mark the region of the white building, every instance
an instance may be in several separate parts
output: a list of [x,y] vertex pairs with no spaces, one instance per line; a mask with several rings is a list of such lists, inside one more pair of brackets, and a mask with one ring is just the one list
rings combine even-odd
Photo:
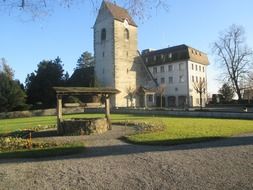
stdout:
[[196,91],[193,85],[199,85],[199,82],[205,81],[202,87],[203,94],[202,97],[202,105],[203,107],[207,99],[206,91],[207,89],[207,83],[206,68],[209,63],[208,59],[206,54],[200,51],[185,45],[180,45],[172,47],[158,50],[154,51],[144,50],[142,56],[143,59],[146,65],[152,74],[153,78],[157,81],[158,85],[163,87],[165,91],[164,94],[164,106],[167,107],[189,106],[191,107],[196,106],[200,106],[200,95]]
[[[94,41],[95,63],[95,75],[98,82],[103,86],[116,88],[122,92],[111,98],[112,105],[118,107],[124,107],[132,105],[144,107],[151,106],[158,106],[160,98],[156,93],[158,86],[162,84],[165,91],[163,94],[165,105],[166,107],[183,106],[187,105],[192,106],[199,106],[199,96],[193,88],[193,83],[202,80],[206,81],[206,67],[208,64],[208,58],[204,53],[185,45],[182,45],[155,51],[144,51],[140,54],[137,48],[137,31],[138,27],[126,10],[111,3],[103,1],[94,26]],[[129,96],[131,89],[135,89],[135,95],[133,99]],[[206,96],[206,92],[203,96],[205,102]]]

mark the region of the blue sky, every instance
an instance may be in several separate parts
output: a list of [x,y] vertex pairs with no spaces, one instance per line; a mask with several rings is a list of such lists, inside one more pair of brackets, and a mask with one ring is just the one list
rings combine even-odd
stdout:
[[[15,77],[23,83],[27,75],[37,69],[37,64],[44,59],[54,59],[58,56],[62,59],[65,71],[72,73],[78,59],[82,52],[87,51],[93,52],[93,33],[92,28],[96,16],[88,4],[79,4],[70,8],[56,7],[50,15],[41,19],[33,21],[22,21],[12,13],[0,12],[0,57],[7,59],[8,63],[15,71]],[[141,21],[137,20],[139,33],[138,38],[138,46],[140,50],[149,48],[158,49],[181,44],[186,44],[207,53],[211,64],[208,68],[208,88],[210,93],[215,93],[222,84],[216,80],[220,78],[219,72],[220,68],[216,62],[211,50],[211,45],[218,37],[219,33],[233,24],[241,25],[245,28],[248,46],[253,47],[253,0],[247,0],[172,0],[168,2],[170,7],[168,12],[152,10],[149,14],[153,16],[147,20]]]

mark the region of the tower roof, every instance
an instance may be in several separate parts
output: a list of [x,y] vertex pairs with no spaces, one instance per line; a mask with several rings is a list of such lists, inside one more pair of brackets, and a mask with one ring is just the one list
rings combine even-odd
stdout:
[[114,19],[122,22],[126,19],[127,19],[128,23],[133,26],[137,26],[133,19],[132,18],[127,10],[121,7],[117,6],[117,5],[107,1],[103,1],[103,3],[108,9],[112,15]]

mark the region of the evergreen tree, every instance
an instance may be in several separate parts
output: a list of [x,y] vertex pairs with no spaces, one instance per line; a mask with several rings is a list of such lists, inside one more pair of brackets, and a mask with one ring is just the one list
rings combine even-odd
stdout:
[[222,96],[225,102],[230,102],[234,96],[235,93],[233,87],[231,86],[227,83],[226,83],[224,84],[223,84],[221,88],[220,87],[219,92]]
[[54,107],[56,103],[56,98],[55,93],[52,87],[56,86],[60,86],[64,85],[64,72],[62,63],[60,58],[58,57],[54,60],[45,60],[41,61],[38,65],[38,69],[33,73],[29,74],[26,79],[26,86],[27,94],[28,98],[27,99],[29,104],[37,105],[41,105],[39,107],[43,108],[47,108]]
[[13,71],[7,64],[5,60],[4,63],[2,58],[0,68],[0,112],[14,111],[19,110],[26,108],[25,99],[25,94],[23,90],[21,88],[19,81],[17,81],[13,80]]
[[80,56],[81,57],[77,60],[77,64],[76,69],[80,69],[89,67],[93,67],[94,65],[94,58],[91,53],[90,53],[86,51]]

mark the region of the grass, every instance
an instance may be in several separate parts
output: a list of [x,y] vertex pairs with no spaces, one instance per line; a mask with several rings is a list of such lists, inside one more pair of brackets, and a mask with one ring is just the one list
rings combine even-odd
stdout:
[[[36,117],[20,118],[8,119],[4,119],[0,120],[0,134],[10,133],[15,131],[27,129],[33,129],[42,126],[51,126],[56,125],[56,116],[40,116]],[[112,117],[113,121],[117,121],[132,120],[141,119],[144,117],[137,117],[133,115],[128,114],[124,115],[120,114],[113,114]],[[75,115],[69,114],[71,115],[64,115],[64,119],[75,118],[87,118],[104,117],[104,114],[73,114]]]
[[[112,122],[128,121],[143,122],[151,122],[155,123],[158,121],[164,123],[165,127],[164,131],[150,132],[140,133],[127,137],[127,140],[137,143],[157,144],[174,144],[186,142],[190,142],[207,140],[215,138],[224,138],[245,133],[253,133],[253,120],[226,119],[192,118],[175,117],[153,116],[142,115],[120,114],[112,114]],[[0,120],[0,134],[13,132],[14,131],[25,129],[31,129],[37,127],[41,125],[54,125],[56,122],[56,116],[47,116],[45,117],[33,117],[29,118],[9,119]],[[85,118],[100,117],[104,117],[104,114],[77,114],[73,115],[67,115],[63,118]]]
[[41,158],[45,157],[62,156],[73,154],[77,154],[83,152],[84,148],[84,144],[80,143],[69,143],[71,144],[67,144],[55,147],[44,148],[40,148],[29,150],[26,149],[22,150],[7,152],[0,152],[0,159],[13,158]]
[[225,138],[245,133],[249,133],[253,132],[253,121],[247,120],[224,119],[190,118],[170,118],[160,117],[159,121],[164,123],[165,127],[164,131],[161,131],[149,133],[142,133],[129,136],[127,139],[128,140],[135,143],[148,144],[180,144],[184,143],[204,141],[208,140],[221,138]]
[[[56,116],[39,116],[37,117],[20,118],[8,119],[4,119],[0,120],[0,134],[13,132],[15,131],[27,129],[33,129],[40,126],[44,126],[55,125],[56,123]],[[91,114],[87,115],[81,114],[78,114],[74,115],[68,115],[64,116],[64,118],[79,117],[96,117],[100,115],[98,113],[97,115]]]

